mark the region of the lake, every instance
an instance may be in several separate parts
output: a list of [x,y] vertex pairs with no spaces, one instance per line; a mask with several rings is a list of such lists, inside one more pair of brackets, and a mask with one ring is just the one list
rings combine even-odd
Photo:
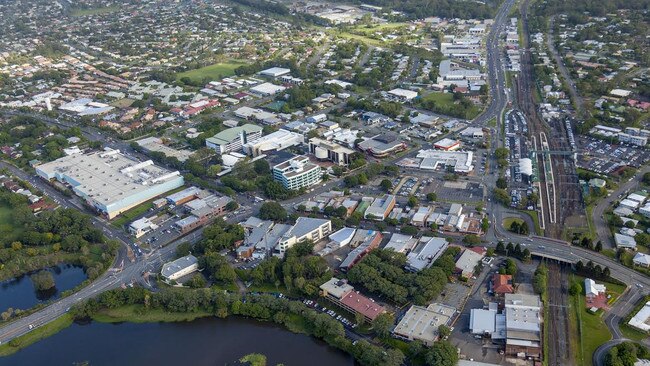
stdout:
[[82,267],[64,264],[46,269],[52,273],[56,284],[56,288],[46,292],[40,292],[36,291],[29,275],[24,275],[14,279],[0,282],[0,313],[10,308],[26,310],[42,302],[58,298],[61,292],[71,289],[83,282],[87,277]]
[[274,366],[281,363],[287,366],[301,365],[320,366],[355,365],[352,357],[341,351],[329,346],[323,342],[302,334],[296,334],[276,325],[243,318],[230,317],[226,319],[207,318],[181,323],[130,323],[110,324],[93,322],[85,325],[74,324],[55,335],[7,357],[0,357],[0,366],[47,365],[70,365],[86,361],[92,366],[111,365],[204,366],[214,366],[232,364],[244,355],[251,353],[260,353],[267,356],[269,366]]

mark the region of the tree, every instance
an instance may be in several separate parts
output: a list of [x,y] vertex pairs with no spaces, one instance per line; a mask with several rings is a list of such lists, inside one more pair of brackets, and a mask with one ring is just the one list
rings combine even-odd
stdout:
[[409,207],[413,207],[417,206],[418,202],[418,200],[415,196],[411,195],[408,199],[407,204]]
[[392,189],[392,182],[388,179],[383,179],[380,184],[380,187],[386,192],[390,192]]
[[602,251],[602,242],[599,240],[596,244],[594,250],[598,252]]
[[426,365],[433,366],[455,366],[458,361],[458,354],[455,346],[453,346],[450,342],[446,341],[442,341],[438,342],[435,342],[425,357]]
[[518,221],[513,221],[510,226],[509,230],[515,233],[519,233],[520,229],[520,225]]
[[42,270],[30,276],[33,283],[34,287],[37,291],[44,291],[49,290],[55,287],[55,282],[52,273],[46,270]]
[[497,188],[504,189],[506,189],[508,186],[506,179],[503,177],[499,177],[496,182],[496,184]]
[[507,158],[509,154],[509,150],[508,149],[504,147],[500,147],[500,148],[495,149],[494,156],[498,159],[505,159]]
[[443,324],[438,327],[438,334],[441,339],[446,339],[451,333],[451,329],[447,326]]
[[262,175],[269,174],[270,170],[270,167],[268,162],[264,159],[258,159],[260,160],[256,160],[253,164],[253,168],[256,173]]
[[504,254],[506,250],[505,251],[505,246],[503,241],[499,241],[496,246],[496,252],[500,254]]
[[528,225],[526,221],[523,221],[520,226],[519,230],[519,234],[524,235],[528,235],[529,233],[529,229]]
[[387,339],[390,335],[390,331],[393,325],[395,320],[392,314],[386,313],[382,313],[375,318],[372,322],[373,329],[377,335],[381,339]]
[[286,219],[287,215],[287,212],[282,205],[277,202],[272,201],[268,201],[263,203],[260,208],[259,217],[264,220],[282,221]]
[[478,245],[481,243],[481,239],[477,235],[471,234],[467,234],[469,235],[465,235],[463,239],[463,243],[468,244],[466,245],[473,246]]
[[494,195],[496,201],[503,204],[504,205],[509,206],[511,201],[508,192],[503,189],[497,188],[496,187],[493,191]]
[[187,285],[191,288],[201,288],[205,287],[207,283],[204,277],[199,273],[197,274],[196,274],[188,281]]
[[437,194],[433,192],[429,192],[431,193],[427,193],[426,197],[429,202],[437,201]]

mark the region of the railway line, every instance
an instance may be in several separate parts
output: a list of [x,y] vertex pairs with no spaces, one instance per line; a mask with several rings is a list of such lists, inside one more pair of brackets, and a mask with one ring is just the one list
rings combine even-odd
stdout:
[[544,339],[549,342],[547,364],[550,366],[568,366],[573,364],[569,339],[568,339],[570,332],[568,320],[568,271],[567,266],[559,264],[553,261],[548,261],[548,281],[547,285],[548,297],[548,304],[544,305],[548,307],[548,319],[543,320],[548,323],[548,333]]

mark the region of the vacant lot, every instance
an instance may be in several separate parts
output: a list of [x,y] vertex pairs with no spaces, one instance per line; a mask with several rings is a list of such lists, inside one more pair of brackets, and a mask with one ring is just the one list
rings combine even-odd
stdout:
[[217,80],[218,79],[234,75],[234,70],[239,67],[246,64],[242,61],[234,60],[229,62],[213,64],[202,68],[187,71],[177,74],[177,79],[179,80],[182,78],[187,77],[194,81],[200,81],[206,78]]

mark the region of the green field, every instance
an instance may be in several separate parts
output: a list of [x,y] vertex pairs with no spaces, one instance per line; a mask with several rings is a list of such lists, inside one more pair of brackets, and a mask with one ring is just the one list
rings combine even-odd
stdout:
[[200,81],[206,78],[213,79],[217,79],[234,75],[234,70],[238,67],[246,64],[245,62],[241,61],[234,60],[229,62],[213,64],[202,68],[191,70],[179,73],[176,76],[177,80],[180,80],[182,78],[187,77],[194,81]]
[[66,313],[60,317],[42,326],[36,328],[28,333],[0,346],[0,356],[7,356],[12,354],[41,340],[51,336],[68,327],[72,324],[73,320],[71,316]]
[[429,101],[429,100],[433,101],[437,104],[444,105],[453,105],[454,103],[453,98],[453,94],[451,93],[446,93],[432,92],[422,97],[423,100]]
[[71,16],[77,16],[98,15],[111,13],[115,12],[119,10],[119,6],[110,6],[108,7],[103,7],[83,9],[73,9],[71,14],[73,15]]
[[21,228],[13,226],[12,213],[12,208],[6,205],[0,204],[0,234],[3,238],[3,242],[10,242],[18,239],[21,233]]
[[502,225],[504,228],[509,230],[511,226],[514,222],[516,222],[521,225],[524,221],[524,220],[518,218],[508,217],[503,220],[503,224]]
[[108,309],[102,309],[92,316],[93,320],[105,323],[110,323],[129,322],[136,323],[159,322],[170,322],[191,321],[200,318],[214,316],[209,312],[201,310],[191,313],[183,313],[169,312],[159,309],[144,309],[142,305],[127,305],[116,308]]

